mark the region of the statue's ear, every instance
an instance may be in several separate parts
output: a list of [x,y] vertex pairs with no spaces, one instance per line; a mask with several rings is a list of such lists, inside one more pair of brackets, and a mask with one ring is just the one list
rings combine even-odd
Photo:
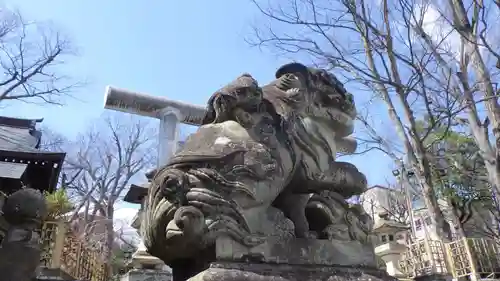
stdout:
[[215,120],[216,116],[216,112],[213,103],[215,98],[213,95],[209,100],[207,104],[207,106],[205,110],[205,114],[203,119],[201,123],[201,125],[204,125],[212,123]]
[[294,62],[294,63],[285,64],[278,69],[275,74],[275,77],[278,78],[286,74],[292,74],[297,75],[305,87],[308,87],[310,85],[310,81],[309,70],[305,65],[298,63]]
[[215,119],[215,111],[211,110],[206,110],[205,113],[204,117],[201,123],[201,125],[204,125],[212,123]]

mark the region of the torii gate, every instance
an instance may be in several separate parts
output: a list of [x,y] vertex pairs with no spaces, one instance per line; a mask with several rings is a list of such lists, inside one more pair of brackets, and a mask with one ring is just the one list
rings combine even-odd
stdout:
[[191,125],[200,126],[205,113],[205,107],[173,100],[167,98],[148,95],[117,88],[111,86],[107,86],[105,95],[104,108],[142,116],[156,118],[160,120],[159,134],[158,167],[165,165],[172,155],[176,152],[178,143],[178,128],[180,123]]

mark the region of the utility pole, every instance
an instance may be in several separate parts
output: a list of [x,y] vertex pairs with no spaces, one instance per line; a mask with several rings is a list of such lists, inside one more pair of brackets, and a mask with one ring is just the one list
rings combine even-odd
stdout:
[[410,182],[410,178],[412,175],[408,172],[406,170],[403,164],[400,164],[400,169],[398,170],[393,170],[393,175],[397,177],[404,192],[405,199],[407,207],[409,214],[411,230],[411,235],[414,239],[416,236],[416,228],[414,218],[412,199],[412,192]]

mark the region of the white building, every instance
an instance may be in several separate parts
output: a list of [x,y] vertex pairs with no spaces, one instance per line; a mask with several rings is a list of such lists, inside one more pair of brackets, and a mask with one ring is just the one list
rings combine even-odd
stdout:
[[[435,240],[439,239],[437,233],[436,227],[432,222],[432,220],[422,198],[413,198],[412,203],[408,202],[407,197],[402,191],[388,188],[381,186],[374,186],[362,195],[360,199],[363,207],[367,213],[371,215],[376,225],[381,216],[387,216],[388,219],[401,223],[406,223],[414,233],[414,238],[419,239],[426,237],[431,240]],[[491,208],[485,208],[480,201],[472,205],[472,216],[468,219],[464,225],[464,230],[467,236],[476,238],[498,236],[500,232],[499,227],[498,217],[491,213]],[[452,209],[444,200],[438,200],[441,209],[452,227],[452,231],[456,231],[450,216]],[[412,212],[408,211],[410,203]],[[413,225],[410,225],[411,219],[413,217]]]

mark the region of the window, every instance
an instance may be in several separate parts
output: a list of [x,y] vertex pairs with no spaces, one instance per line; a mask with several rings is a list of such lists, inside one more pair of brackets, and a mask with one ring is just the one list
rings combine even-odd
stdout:
[[397,234],[396,237],[397,240],[405,240],[405,238],[404,234]]
[[394,235],[390,234],[389,236],[388,234],[388,240],[390,241],[394,241]]
[[381,238],[381,242],[385,243],[386,241],[387,243],[387,236],[386,235],[382,235]]
[[416,230],[421,230],[422,228],[422,221],[419,219],[418,218],[415,222],[415,226]]

